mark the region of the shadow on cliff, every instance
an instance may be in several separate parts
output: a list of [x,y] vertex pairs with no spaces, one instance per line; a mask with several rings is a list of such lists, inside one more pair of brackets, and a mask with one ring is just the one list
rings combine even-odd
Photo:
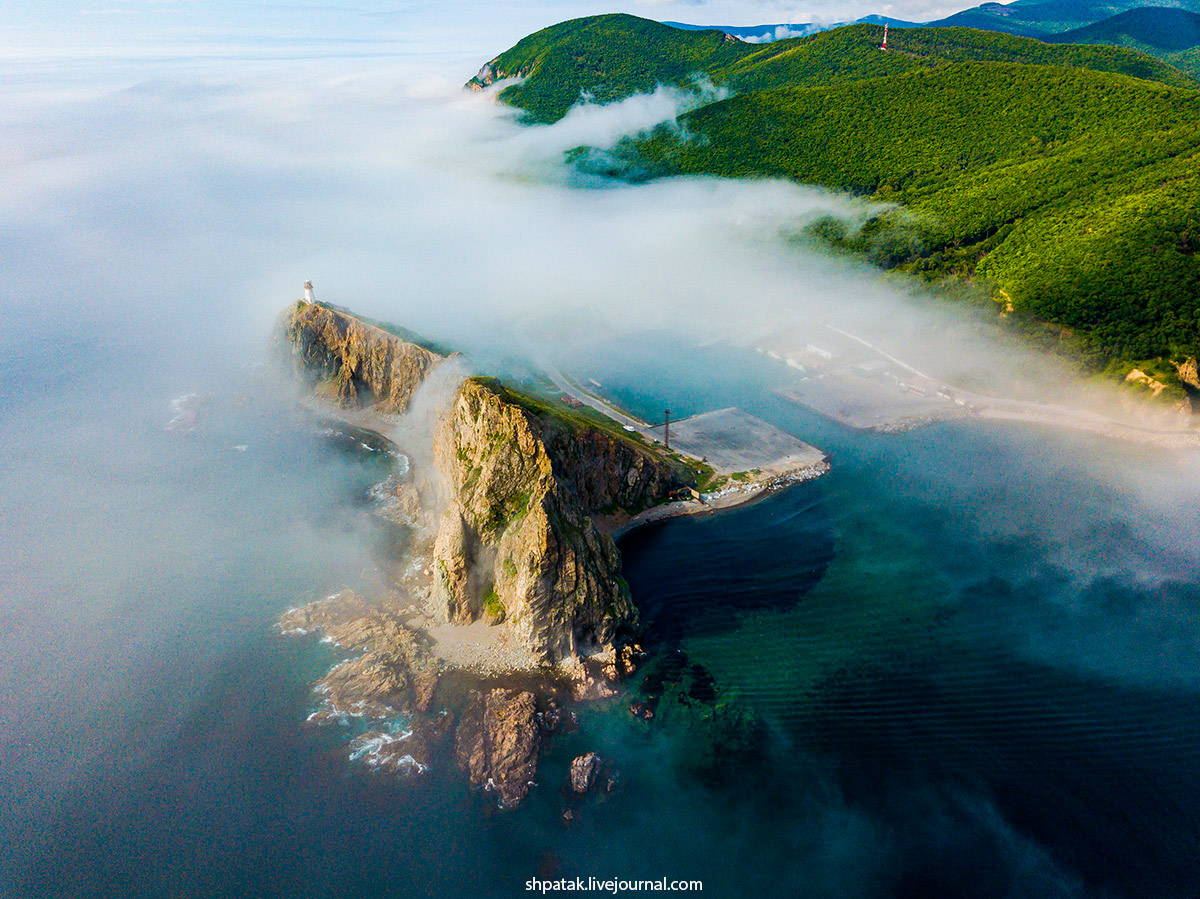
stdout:
[[821,579],[834,554],[834,538],[817,484],[803,483],[743,508],[710,516],[676,519],[634,531],[620,541],[625,575],[643,623],[647,645],[668,644],[690,637],[708,635],[731,630],[748,613],[785,610],[797,605]]

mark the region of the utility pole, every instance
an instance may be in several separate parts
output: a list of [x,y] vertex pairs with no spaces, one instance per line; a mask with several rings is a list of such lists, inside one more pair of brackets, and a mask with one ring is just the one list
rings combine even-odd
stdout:
[[668,408],[664,413],[664,419],[663,423],[651,424],[647,426],[649,430],[655,430],[661,426],[664,430],[664,437],[663,442],[666,449],[670,451],[670,430],[671,412]]

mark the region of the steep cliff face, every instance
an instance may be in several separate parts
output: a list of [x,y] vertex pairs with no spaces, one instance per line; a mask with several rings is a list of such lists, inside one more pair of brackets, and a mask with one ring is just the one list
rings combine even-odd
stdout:
[[510,71],[506,71],[500,64],[499,57],[481,67],[478,73],[465,84],[464,88],[471,91],[481,91],[490,86],[497,81],[507,78],[523,78],[529,74],[531,67],[527,66]]
[[620,571],[620,556],[611,538],[597,530],[592,514],[632,512],[659,501],[683,483],[682,473],[652,452],[597,428],[533,408],[495,383],[474,379],[464,382],[436,437],[435,458],[453,496],[442,520],[435,547],[435,593],[445,618],[464,623],[483,617],[507,620],[522,643],[552,662],[610,646],[621,631],[636,623],[636,613]]
[[[488,379],[467,379],[441,416],[434,443],[434,460],[449,497],[432,546],[433,609],[448,621],[505,623],[521,646],[552,662],[610,647],[622,632],[636,624],[636,613],[621,573],[621,559],[613,540],[596,526],[592,516],[620,519],[661,501],[690,478],[687,470],[626,437],[508,390]],[[279,351],[318,393],[348,407],[367,406],[384,413],[406,411],[417,388],[444,357],[336,309],[299,302],[282,314],[278,334]]]
[[289,360],[298,374],[313,385],[317,392],[344,407],[369,406],[382,413],[398,413],[406,410],[413,394],[429,373],[444,357],[343,312],[313,303],[298,302],[287,309],[281,317],[277,331],[277,346],[282,356]]

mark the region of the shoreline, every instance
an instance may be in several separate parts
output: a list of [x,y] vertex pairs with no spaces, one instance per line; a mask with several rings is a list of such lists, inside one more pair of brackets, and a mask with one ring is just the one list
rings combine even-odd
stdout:
[[1002,408],[994,406],[983,406],[971,409],[967,417],[979,420],[1007,422],[1040,425],[1078,433],[1085,433],[1123,442],[1176,450],[1200,448],[1200,431],[1161,429],[1138,426],[1099,416],[1092,418],[1087,412],[1062,407],[1061,411],[1051,408]]
[[[961,413],[923,419],[919,414],[910,424],[902,418],[865,429],[879,433],[905,431],[941,420],[968,418],[1038,424],[1075,432],[1095,434],[1110,439],[1150,445],[1168,449],[1182,449],[1200,447],[1200,430],[1184,428],[1165,428],[1133,424],[1083,407],[991,396],[961,388],[925,373],[857,335],[827,324],[826,328],[865,347],[878,356],[937,387],[941,394],[958,406]],[[854,426],[834,416],[826,416],[850,427]]]
[[[639,527],[672,519],[722,511],[746,505],[793,485],[818,478],[828,472],[831,467],[827,457],[819,462],[807,462],[799,466],[778,468],[766,471],[743,483],[730,484],[712,493],[702,494],[701,499],[677,500],[650,507],[623,521],[613,522],[600,515],[591,516],[597,528],[615,541]],[[327,419],[338,420],[349,426],[370,432],[391,445],[411,463],[412,455],[386,432],[403,420],[401,415],[385,415],[364,409],[344,409],[325,400],[312,397],[300,397],[300,405],[306,410]]]
[[643,526],[676,518],[719,512],[747,505],[768,495],[799,483],[816,479],[829,471],[830,466],[827,460],[787,471],[774,473],[770,476],[740,485],[725,488],[712,494],[704,494],[700,500],[684,500],[670,502],[651,507],[604,531],[615,541]]

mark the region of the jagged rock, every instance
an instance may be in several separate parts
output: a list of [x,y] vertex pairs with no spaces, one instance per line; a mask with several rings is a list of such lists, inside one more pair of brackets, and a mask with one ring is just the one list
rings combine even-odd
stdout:
[[349,757],[351,761],[358,761],[381,772],[405,776],[410,776],[424,773],[430,768],[431,760],[428,745],[415,741],[412,732],[396,734],[385,731],[373,730],[362,734],[352,740],[349,746]]
[[480,91],[493,84],[498,80],[511,77],[525,77],[529,72],[529,67],[524,67],[513,72],[505,72],[497,68],[498,59],[494,59],[482,67],[477,74],[464,85],[464,90]]
[[607,699],[617,694],[612,684],[614,680],[611,664],[597,664],[584,662],[575,666],[571,674],[571,696],[574,701],[579,702]]
[[414,393],[430,372],[445,357],[400,338],[344,312],[314,303],[297,302],[284,313],[277,329],[277,349],[299,374],[314,385],[318,393],[346,407],[371,406],[378,412],[388,414],[406,411]]
[[589,752],[574,759],[571,765],[568,780],[562,791],[563,800],[562,821],[568,828],[579,822],[584,804],[594,795],[612,793],[618,785],[618,774],[611,764],[594,752]]
[[387,718],[395,714],[404,703],[405,692],[409,686],[409,672],[406,666],[382,663],[369,654],[345,661],[332,668],[316,687],[323,695],[322,708],[310,719],[319,723],[329,720],[342,720],[348,717]]
[[573,711],[552,705],[544,711],[538,714],[538,719],[543,731],[548,735],[552,735],[562,732],[572,732],[577,729],[578,721],[577,717]]
[[550,662],[611,646],[618,633],[633,627],[637,616],[620,572],[620,557],[613,540],[599,530],[590,516],[601,510],[636,509],[659,499],[677,486],[679,475],[664,460],[647,450],[595,428],[567,423],[536,413],[499,386],[476,378],[463,383],[435,438],[435,459],[450,486],[452,502],[444,515],[436,544],[436,593],[441,613],[450,621],[476,621],[491,604],[524,644]]
[[347,717],[388,718],[403,709],[428,710],[439,680],[438,665],[421,639],[397,614],[368,602],[352,591],[347,590],[299,608],[289,610],[281,617],[280,626],[284,633],[303,634],[320,631],[330,641],[345,649],[361,651],[362,655],[342,662],[329,671],[316,688],[323,696],[322,707],[309,718],[316,723],[344,721]]
[[370,494],[376,502],[374,512],[386,520],[421,531],[428,529],[427,518],[417,486],[409,479],[393,475],[371,489]]
[[491,85],[496,79],[495,73],[492,65],[489,63],[481,67],[479,71],[464,87],[469,90],[479,91]]
[[438,610],[448,622],[467,623],[477,619],[482,612],[483,602],[475,557],[478,541],[470,534],[460,507],[452,503],[442,517],[434,547],[434,566],[435,586],[441,601]]
[[413,718],[407,728],[399,731],[370,730],[354,738],[348,746],[350,761],[359,761],[378,771],[405,776],[423,774],[434,765],[440,745],[446,740],[453,719],[447,711],[434,716],[418,716]]
[[394,493],[396,504],[400,512],[408,522],[418,522],[423,513],[420,495],[415,485],[408,481],[401,481],[396,484]]
[[640,644],[634,643],[626,643],[620,647],[616,654],[615,666],[616,678],[622,680],[633,673],[645,658],[646,654]]
[[438,673],[430,666],[423,666],[415,672],[412,680],[413,700],[413,709],[418,712],[428,712],[432,705],[434,695],[440,680]]
[[1200,367],[1199,369],[1196,357],[1188,357],[1184,361],[1175,363],[1178,371],[1178,375],[1181,382],[1193,388],[1200,390]]
[[484,693],[476,693],[462,716],[455,737],[455,758],[474,784],[495,791],[501,808],[511,808],[520,804],[528,794],[536,769],[541,739],[534,696],[529,692],[496,688]]
[[638,700],[633,700],[630,705],[630,712],[633,716],[645,720],[653,719],[655,713],[653,707],[648,703]]
[[591,791],[595,784],[603,764],[601,757],[593,751],[574,759],[570,767],[569,784],[571,790],[577,794],[585,794]]

